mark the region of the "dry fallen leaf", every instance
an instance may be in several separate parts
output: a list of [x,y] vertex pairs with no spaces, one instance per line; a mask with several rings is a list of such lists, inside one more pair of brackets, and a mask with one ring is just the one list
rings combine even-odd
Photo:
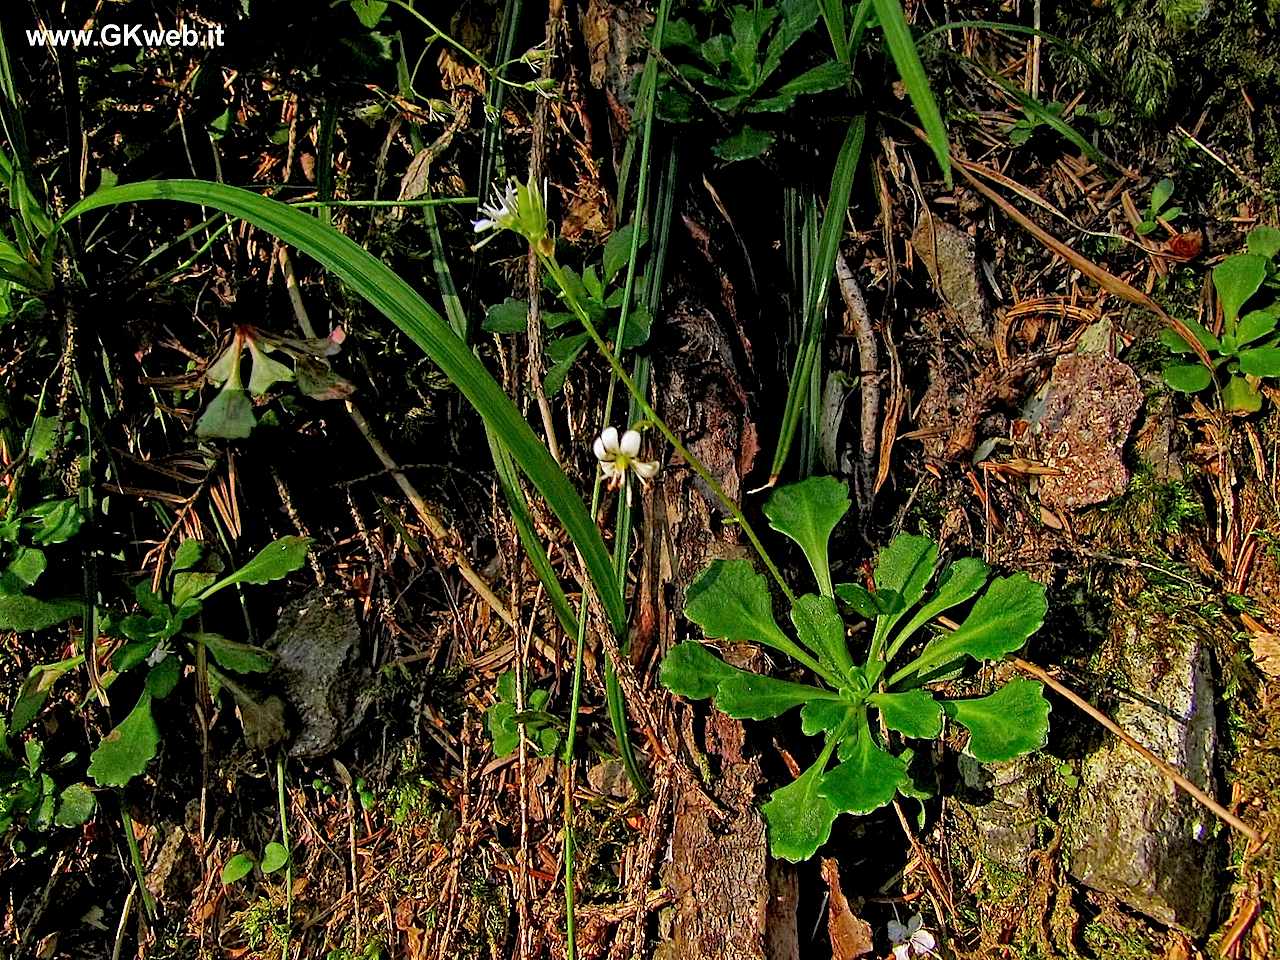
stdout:
[[1250,632],[1250,646],[1255,665],[1270,677],[1280,676],[1280,634],[1270,630],[1260,622],[1248,614],[1241,614],[1242,621]]
[[821,874],[829,889],[828,920],[829,935],[832,945],[832,960],[853,960],[873,952],[872,930],[869,924],[854,915],[841,889],[837,861],[831,858],[824,858],[821,867]]

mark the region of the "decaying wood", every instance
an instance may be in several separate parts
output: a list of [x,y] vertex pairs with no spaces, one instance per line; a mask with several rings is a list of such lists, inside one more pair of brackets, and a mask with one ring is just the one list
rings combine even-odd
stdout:
[[877,468],[878,424],[880,409],[880,372],[876,337],[865,299],[854,275],[843,255],[838,253],[835,264],[839,288],[848,313],[848,321],[852,328],[859,352],[861,409],[857,469],[857,492],[860,518],[868,518],[874,498]]

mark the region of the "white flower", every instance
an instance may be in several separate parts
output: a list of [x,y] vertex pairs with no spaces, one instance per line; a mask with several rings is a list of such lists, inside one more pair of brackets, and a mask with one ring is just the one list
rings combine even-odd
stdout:
[[473,222],[474,232],[479,233],[489,230],[500,230],[509,228],[514,224],[518,208],[517,186],[514,180],[509,180],[501,192],[495,186],[493,197],[489,203],[481,204],[478,212],[483,216]]
[[638,431],[631,429],[620,435],[617,428],[607,426],[593,444],[593,449],[603,474],[608,480],[611,488],[617,489],[626,482],[628,470],[633,471],[642,482],[647,482],[657,473],[659,466],[656,461],[644,461],[639,459],[641,437]]
[[888,922],[887,931],[890,940],[894,943],[893,952],[895,960],[908,960],[913,956],[922,956],[932,953],[936,947],[936,940],[930,932],[922,928],[923,922],[919,913],[911,916],[905,926],[894,919]]

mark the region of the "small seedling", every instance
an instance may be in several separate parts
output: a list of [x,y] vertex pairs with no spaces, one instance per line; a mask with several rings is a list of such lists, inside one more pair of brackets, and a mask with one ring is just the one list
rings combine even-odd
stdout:
[[290,851],[281,843],[273,841],[265,846],[260,857],[256,858],[248,851],[238,852],[228,859],[221,872],[221,882],[225,885],[235,884],[250,874],[256,866],[263,875],[270,875],[285,867],[290,858]]
[[189,539],[178,546],[162,592],[157,594],[145,580],[136,586],[135,597],[143,612],[109,620],[103,631],[128,641],[112,657],[115,678],[130,670],[148,667],[144,687],[132,711],[104,738],[92,754],[88,774],[101,786],[123,786],[143,771],[158,749],[161,736],[152,712],[152,703],[168,696],[178,684],[185,662],[197,662],[199,647],[209,654],[206,663],[211,694],[216,697],[224,687],[235,697],[245,720],[263,710],[229,675],[265,673],[274,665],[274,657],[264,649],[209,632],[187,629],[188,622],[199,615],[206,600],[233,584],[263,584],[277,580],[302,567],[311,540],[301,537],[285,537],[267,546],[242,567],[222,577],[220,560],[208,553],[203,542]]
[[[1259,226],[1248,235],[1247,252],[1229,257],[1213,270],[1213,282],[1223,314],[1222,332],[1218,336],[1190,317],[1184,321],[1213,360],[1214,368],[1228,375],[1221,393],[1226,410],[1238,414],[1256,413],[1261,407],[1260,380],[1280,376],[1280,281],[1275,260],[1280,252],[1280,229]],[[1163,368],[1164,379],[1176,391],[1195,394],[1213,383],[1212,372],[1199,362],[1172,361]],[[1175,354],[1192,355],[1192,347],[1176,332],[1167,329],[1160,334],[1161,341]]]
[[517,711],[515,677],[514,671],[506,671],[499,679],[497,687],[498,699],[486,712],[487,722],[495,754],[499,757],[509,756],[519,746],[519,727],[524,726],[528,741],[539,754],[546,756],[553,755],[560,742],[560,732],[555,725],[555,718],[545,711],[550,695],[546,689],[534,689],[525,696],[525,711]]
[[[774,855],[794,861],[809,859],[826,840],[838,813],[867,814],[892,801],[895,795],[920,796],[908,775],[908,750],[894,746],[881,727],[908,738],[933,739],[941,734],[945,717],[969,731],[968,752],[981,762],[999,762],[1041,748],[1047,739],[1049,705],[1038,682],[1014,678],[986,697],[938,700],[927,684],[957,675],[967,659],[992,662],[1020,648],[1042,624],[1046,610],[1045,589],[1022,573],[990,580],[991,570],[978,558],[963,558],[943,568],[931,594],[939,551],[926,537],[901,534],[879,553],[870,589],[855,583],[833,584],[828,554],[829,536],[850,507],[847,485],[832,478],[817,477],[775,490],[763,510],[773,528],[799,544],[813,571],[820,592],[796,596],[790,610],[795,640],[778,626],[766,582],[745,560],[714,560],[688,589],[685,613],[711,639],[755,642],[779,651],[808,668],[819,683],[801,683],[763,676],[729,665],[702,642],[684,641],[671,650],[661,666],[661,681],[674,693],[694,699],[712,699],[719,711],[738,719],[767,720],[799,707],[803,733],[825,737],[817,758],[799,778],[777,790],[763,807]],[[849,644],[841,602],[847,611],[873,625],[858,663]],[[944,614],[974,601],[954,631],[937,629],[924,639],[918,634]],[[900,653],[906,664],[889,670]]]
[[[77,755],[71,752],[51,763],[46,756],[44,744],[34,736],[18,744],[11,741],[7,724],[0,718],[0,838],[7,838],[14,853],[25,853],[27,844],[20,838],[21,832],[45,833],[56,827],[75,827],[87,822],[96,810],[96,800],[90,788],[84,783],[59,784],[58,774],[74,764]],[[21,698],[15,714],[21,707]]]
[[1168,178],[1164,178],[1153,187],[1148,207],[1144,219],[1135,229],[1139,235],[1145,236],[1155,231],[1162,221],[1171,224],[1179,218],[1183,211],[1181,206],[1165,207],[1174,192],[1174,182]]

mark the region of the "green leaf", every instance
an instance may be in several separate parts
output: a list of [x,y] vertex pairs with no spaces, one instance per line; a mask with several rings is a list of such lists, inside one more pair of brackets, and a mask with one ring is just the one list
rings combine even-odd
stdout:
[[284,867],[288,861],[290,856],[288,849],[279,842],[268,842],[263,852],[260,868],[264,874],[270,874]]
[[97,191],[73,206],[58,222],[62,225],[93,210],[140,201],[167,200],[203,205],[246,221],[306,253],[336,275],[409,336],[460,390],[522,469],[562,524],[579,552],[616,633],[626,629],[627,611],[610,558],[594,519],[565,474],[499,384],[445,319],[425,302],[409,283],[342,233],[305,212],[241,188],[195,180],[170,180],[136,183]]
[[253,339],[248,339],[248,345],[251,357],[251,371],[248,392],[254,396],[263,396],[276,382],[289,382],[294,380],[294,372],[286,365],[272,358],[259,348]]
[[990,696],[974,699],[943,701],[942,707],[949,717],[970,731],[968,750],[977,760],[984,762],[1001,762],[1040,748],[1047,742],[1050,705],[1042,694],[1040,682],[1019,678],[1010,681]]
[[1240,318],[1236,333],[1237,345],[1243,346],[1253,342],[1275,331],[1280,318],[1280,308],[1273,304],[1269,309],[1251,311]]
[[77,656],[57,662],[34,666],[22,684],[14,701],[9,730],[16,733],[24,729],[34,720],[45,703],[55,683],[68,671],[81,665],[84,660],[83,656]]
[[745,125],[741,130],[719,142],[712,149],[713,154],[727,163],[737,162],[756,158],[763,154],[774,142],[774,135]]
[[498,334],[517,334],[527,332],[529,311],[528,302],[508,297],[501,303],[490,306],[486,312],[482,327],[487,332]]
[[843,86],[850,76],[849,68],[836,61],[829,61],[806,71],[780,87],[774,96],[753,101],[747,107],[748,112],[779,112],[790,108],[798,97],[828,91]]
[[181,663],[177,656],[171,654],[155,664],[148,673],[146,681],[146,690],[154,700],[161,700],[168,696],[176,686],[181,674]]
[[46,601],[25,595],[0,595],[0,630],[22,632],[43,630],[58,624],[80,613],[83,609],[80,599],[61,599]]
[[47,561],[43,552],[38,549],[22,546],[17,546],[14,551],[13,556],[6,568],[6,573],[13,578],[23,587],[29,587],[35,584],[47,567]]
[[823,595],[829,597],[834,595],[828,559],[829,537],[851,506],[847,484],[830,477],[812,477],[803,481],[778,488],[772,493],[762,509],[771,527],[796,542],[805,554]]
[[697,578],[686,593],[685,617],[701,627],[708,638],[756,642],[776,649],[802,662],[811,659],[781,631],[773,616],[771,599],[763,576],[756,573],[746,560],[714,560]]
[[232,856],[226,863],[221,872],[221,882],[225,885],[233,884],[244,878],[253,870],[254,862],[250,855],[243,851]]
[[672,693],[691,699],[705,699],[714,696],[721,680],[731,677],[738,671],[697,641],[683,641],[670,650],[663,660],[660,671],[660,681]]
[[515,705],[511,702],[500,700],[486,710],[486,719],[495,755],[499,757],[506,757],[515,751],[519,743],[519,729],[515,719]]
[[770,849],[773,856],[795,862],[806,860],[828,839],[837,811],[832,803],[818,794],[823,782],[822,773],[830,753],[824,751],[817,761],[804,773],[790,784],[776,790],[761,809],[768,825]]
[[210,403],[196,423],[196,435],[202,438],[242,439],[249,436],[257,422],[252,409],[252,405],[244,389],[232,386],[222,388]]
[[1258,389],[1242,377],[1233,374],[1223,389],[1222,397],[1225,408],[1231,412],[1243,414],[1254,413],[1261,409],[1262,398]]
[[[1221,352],[1221,345],[1217,337],[1208,330],[1195,318],[1187,317],[1182,321],[1185,325],[1194,335],[1207,352],[1211,354]],[[1185,355],[1195,352],[1185,339],[1174,330],[1166,328],[1161,331],[1158,337],[1172,352]]]
[[221,667],[235,673],[267,673],[274,667],[275,659],[272,653],[260,647],[235,641],[214,633],[196,633],[191,635],[192,639],[204,645]]
[[368,29],[375,28],[382,18],[388,6],[387,0],[349,0],[351,8],[363,26]]
[[[605,281],[611,281],[629,262],[635,228],[634,223],[628,223],[613,231],[604,246],[602,264]],[[641,230],[639,244],[642,249],[646,242],[645,230]]]
[[104,737],[92,754],[87,774],[100,786],[123,787],[133,778],[143,772],[150,760],[155,756],[159,743],[159,733],[151,711],[151,695],[144,691],[135,707],[122,722]]
[[1168,178],[1163,178],[1153,187],[1151,197],[1149,210],[1153,216],[1158,216],[1174,192],[1174,182]]
[[1269,226],[1259,226],[1250,232],[1247,239],[1247,247],[1248,253],[1270,259],[1275,258],[1280,252],[1280,229]]
[[1164,366],[1162,374],[1167,384],[1176,391],[1186,393],[1195,393],[1206,388],[1212,381],[1212,373],[1201,364],[1181,364],[1175,363]]
[[821,732],[833,733],[843,724],[849,721],[856,708],[846,700],[819,699],[810,701],[801,709],[802,732],[808,736],[813,736]]
[[1258,377],[1275,377],[1280,376],[1280,347],[1265,347],[1245,350],[1238,353],[1240,370],[1246,374]]
[[831,665],[841,677],[853,669],[854,665],[846,640],[846,627],[833,599],[812,594],[799,596],[791,610],[791,619],[796,629],[799,641],[823,661]]
[[837,811],[866,814],[890,802],[901,784],[908,781],[905,762],[878,747],[873,741],[864,716],[857,734],[845,740],[840,749],[841,763],[823,777],[819,789],[820,796],[826,799]]
[[883,613],[876,619],[872,643],[873,651],[880,652],[890,632],[906,611],[919,602],[932,578],[937,558],[937,545],[927,537],[905,534],[900,534],[880,551],[873,574],[877,593],[884,592],[900,597],[900,606],[892,613]]
[[230,585],[238,583],[263,584],[278,580],[299,569],[304,565],[312,539],[300,536],[286,536],[265,547],[247,563],[226,577],[207,588],[198,596],[203,599]]
[[75,783],[64,788],[59,797],[57,812],[53,820],[58,826],[69,827],[80,826],[88,821],[93,815],[96,808],[96,800],[90,788],[84,783]]
[[936,668],[965,655],[978,660],[995,660],[1022,647],[1030,636],[1042,625],[1047,607],[1044,587],[1022,572],[1009,577],[996,579],[974,605],[968,617],[954,632],[937,638],[928,644],[917,662],[922,670]]
[[295,357],[296,386],[299,392],[309,398],[323,401],[344,399],[356,392],[353,384],[333,371],[325,360],[303,355]]
[[874,8],[892,58],[919,117],[928,141],[942,170],[948,189],[953,185],[946,128],[921,62],[909,27],[900,0],[872,0]]
[[1240,309],[1259,288],[1266,277],[1267,258],[1252,254],[1237,254],[1224,261],[1213,270],[1213,282],[1228,324],[1234,324]]
[[760,720],[772,718],[817,699],[839,700],[839,695],[810,685],[776,679],[745,671],[736,671],[732,675],[721,680],[714,701],[716,707],[727,715],[736,719],[749,719]]
[[925,739],[934,739],[941,733],[942,717],[942,708],[926,690],[914,689],[900,693],[876,693],[868,697],[868,701],[878,707],[887,727],[910,737]]
[[31,461],[37,463],[45,461],[54,450],[63,433],[63,422],[58,418],[37,415],[34,420],[28,438],[28,450]]
[[939,578],[934,596],[923,605],[912,619],[898,634],[886,655],[886,660],[891,660],[899,648],[922,626],[941,614],[975,596],[986,582],[991,570],[981,559],[971,557],[961,559],[945,568]]
[[33,508],[27,515],[40,522],[31,536],[34,542],[41,545],[50,545],[64,542],[72,538],[79,531],[82,521],[82,514],[76,501],[72,499],[61,499],[42,503]]

